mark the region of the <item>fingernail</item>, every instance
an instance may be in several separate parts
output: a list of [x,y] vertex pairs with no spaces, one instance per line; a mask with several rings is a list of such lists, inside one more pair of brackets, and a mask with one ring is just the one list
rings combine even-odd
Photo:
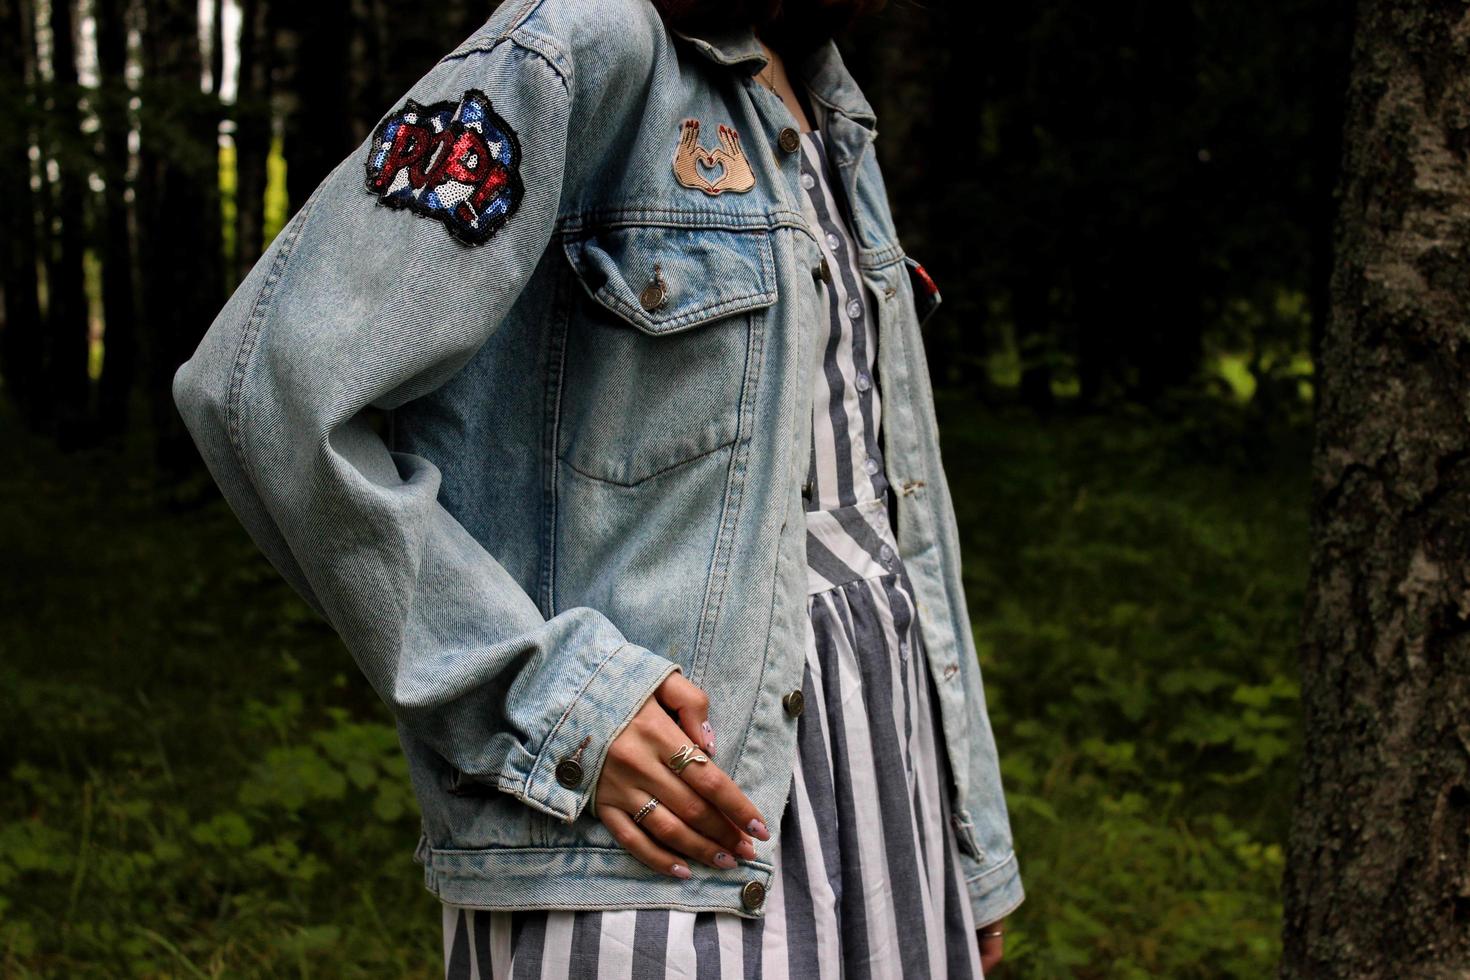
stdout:
[[676,863],[671,865],[670,871],[673,876],[682,879],[688,879],[692,876],[689,868],[681,864]]
[[705,737],[704,747],[707,752],[713,753],[715,748],[715,736],[711,726],[707,720],[700,725]]
[[722,868],[731,869],[737,866],[735,859],[725,852],[721,851],[714,855],[714,862],[717,866]]
[[759,818],[752,818],[746,826],[746,830],[754,836],[764,841],[769,839],[769,833],[764,823]]
[[755,858],[756,854],[753,843],[749,839],[742,838],[735,848],[736,852],[743,858],[747,860],[751,860]]

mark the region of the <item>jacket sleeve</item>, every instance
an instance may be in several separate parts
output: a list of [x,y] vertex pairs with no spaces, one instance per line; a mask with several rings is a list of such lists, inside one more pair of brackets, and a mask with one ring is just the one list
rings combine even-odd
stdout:
[[[214,478],[253,539],[304,598],[331,623],[396,719],[458,770],[568,822],[578,817],[610,743],[676,663],[626,639],[606,617],[589,607],[571,608],[547,619],[510,573],[437,500],[441,472],[423,457],[392,451],[369,424],[369,408],[390,409],[431,391],[449,379],[495,331],[548,246],[562,191],[571,108],[565,61],[543,41],[533,48],[511,39],[441,60],[409,93],[420,108],[481,95],[518,137],[520,202],[494,234],[473,246],[450,234],[446,221],[383,204],[365,182],[364,169],[382,134],[374,134],[319,185],[242,283],[173,380],[173,396]],[[584,778],[566,787],[555,778],[556,763],[579,749]]]

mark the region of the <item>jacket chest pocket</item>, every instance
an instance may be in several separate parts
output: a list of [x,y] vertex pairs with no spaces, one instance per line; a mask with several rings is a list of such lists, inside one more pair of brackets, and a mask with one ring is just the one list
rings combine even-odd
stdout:
[[581,290],[575,290],[567,324],[558,428],[559,458],[586,477],[622,485],[635,485],[731,445],[737,437],[740,407],[750,361],[752,336],[777,296],[770,233],[647,225],[611,227],[563,239],[562,246]]

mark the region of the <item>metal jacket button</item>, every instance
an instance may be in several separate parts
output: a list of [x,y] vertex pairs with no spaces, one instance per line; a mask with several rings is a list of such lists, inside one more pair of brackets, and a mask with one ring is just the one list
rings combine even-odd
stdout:
[[571,757],[565,757],[558,762],[555,771],[556,778],[560,784],[569,789],[574,789],[579,786],[583,778],[583,768],[578,760]]
[[742,902],[747,909],[756,910],[762,905],[765,897],[765,887],[758,881],[749,881],[743,887],[741,893]]
[[570,790],[578,787],[582,781],[584,774],[580,759],[585,749],[591,741],[591,735],[584,737],[573,752],[559,760],[554,772],[559,783]]
[[796,151],[800,145],[800,140],[798,132],[794,128],[788,127],[784,127],[778,135],[778,144],[782,150],[788,153]]
[[793,718],[800,716],[804,708],[804,696],[803,691],[799,689],[795,689],[783,696],[782,700],[783,706],[787,714]]
[[664,303],[667,293],[666,287],[661,282],[651,282],[640,293],[640,305],[647,311],[654,311]]

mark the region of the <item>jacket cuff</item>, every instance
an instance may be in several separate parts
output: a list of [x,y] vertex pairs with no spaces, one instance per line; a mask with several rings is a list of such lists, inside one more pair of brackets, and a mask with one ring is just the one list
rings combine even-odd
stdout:
[[522,786],[511,791],[525,803],[569,823],[575,821],[587,803],[598,780],[607,749],[664,679],[680,667],[677,663],[627,641],[596,661],[576,695],[546,737]]
[[977,862],[962,856],[974,924],[977,930],[1010,914],[1023,902],[1025,897],[1016,856],[1012,853],[999,863],[982,868]]

